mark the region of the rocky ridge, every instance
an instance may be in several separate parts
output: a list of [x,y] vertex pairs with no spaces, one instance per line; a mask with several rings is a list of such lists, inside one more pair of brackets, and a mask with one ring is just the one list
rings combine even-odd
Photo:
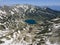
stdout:
[[[3,44],[10,45],[59,45],[60,43],[59,39],[60,37],[59,35],[60,33],[57,32],[59,32],[60,22],[60,12],[59,11],[55,11],[47,7],[41,8],[43,7],[28,5],[20,5],[6,6],[7,5],[0,7],[0,45],[5,45]],[[36,21],[36,24],[30,24],[24,21],[27,20],[31,20],[29,19]]]

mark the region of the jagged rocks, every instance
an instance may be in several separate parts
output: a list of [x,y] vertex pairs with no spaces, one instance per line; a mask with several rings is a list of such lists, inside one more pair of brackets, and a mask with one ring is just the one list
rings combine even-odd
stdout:
[[[55,40],[56,39],[58,42],[59,40],[56,39],[55,36],[54,39],[52,38],[54,35],[57,36],[55,35],[56,33],[55,33],[56,31],[58,32],[56,27],[54,28],[55,22],[54,21],[52,21],[52,19],[54,20],[55,18],[58,17],[58,14],[57,13],[59,13],[60,14],[59,12],[53,10],[48,8],[41,8],[37,6],[32,6],[32,5],[14,5],[14,6],[5,6],[0,9],[0,40],[1,40],[1,42],[0,43],[3,43],[2,45],[49,45],[51,43],[47,44],[47,42],[48,40],[52,41],[52,39]],[[54,29],[56,28],[56,31],[54,32]],[[28,20],[27,22],[26,20]],[[59,20],[58,21],[59,22]],[[54,34],[52,35],[52,34]],[[52,11],[52,12],[51,12]],[[31,20],[30,19],[31,19]],[[31,24],[30,24],[31,23]],[[59,24],[58,24],[59,25]],[[60,27],[60,26],[59,26]],[[57,33],[58,34],[58,33]],[[60,34],[60,33],[59,33]],[[3,40],[3,41],[2,41]],[[3,42],[4,42],[4,43]],[[6,44],[7,43],[7,44]]]

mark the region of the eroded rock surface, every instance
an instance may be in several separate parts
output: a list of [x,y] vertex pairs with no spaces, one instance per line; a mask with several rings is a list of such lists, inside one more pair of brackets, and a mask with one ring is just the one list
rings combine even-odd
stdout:
[[[41,8],[37,6],[27,5],[16,5],[12,6],[2,6],[0,9],[0,45],[60,45],[60,20],[59,15],[60,13],[57,11],[52,10],[48,8]],[[31,20],[27,22],[26,21],[26,20]]]

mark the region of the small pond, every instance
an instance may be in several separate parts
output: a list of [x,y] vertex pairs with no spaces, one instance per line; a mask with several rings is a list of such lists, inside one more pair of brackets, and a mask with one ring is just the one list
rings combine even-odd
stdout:
[[36,21],[32,19],[28,19],[24,21],[27,23],[30,24],[36,24]]

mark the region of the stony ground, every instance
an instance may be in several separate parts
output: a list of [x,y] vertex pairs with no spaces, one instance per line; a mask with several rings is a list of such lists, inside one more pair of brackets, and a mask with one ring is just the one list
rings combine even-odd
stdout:
[[[60,18],[55,18],[55,17],[58,13],[55,15],[55,12],[53,11],[54,14],[53,14],[49,12],[50,10],[48,7],[49,10],[47,11],[46,12],[47,8],[43,9],[45,8],[41,8],[29,5],[15,5],[17,6],[8,7],[10,6],[5,6],[1,8],[0,6],[0,45],[60,45]],[[34,24],[30,24],[25,22],[25,20],[29,20],[28,19],[34,20],[38,23]],[[53,16],[54,19],[52,19]]]

